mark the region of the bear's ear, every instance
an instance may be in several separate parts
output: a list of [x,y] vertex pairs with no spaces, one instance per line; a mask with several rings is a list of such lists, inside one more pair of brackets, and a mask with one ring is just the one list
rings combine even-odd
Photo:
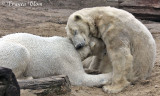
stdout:
[[95,45],[96,45],[95,42],[90,42],[90,45],[91,49],[94,49]]
[[74,18],[75,21],[81,20],[83,18],[79,15],[75,15]]

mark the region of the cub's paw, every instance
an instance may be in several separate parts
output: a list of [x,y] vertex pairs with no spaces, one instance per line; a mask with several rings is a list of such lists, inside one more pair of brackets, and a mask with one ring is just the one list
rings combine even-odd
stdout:
[[120,92],[129,85],[131,84],[128,82],[127,82],[124,84],[113,85],[103,86],[103,88],[102,88],[104,92],[111,93],[116,93]]

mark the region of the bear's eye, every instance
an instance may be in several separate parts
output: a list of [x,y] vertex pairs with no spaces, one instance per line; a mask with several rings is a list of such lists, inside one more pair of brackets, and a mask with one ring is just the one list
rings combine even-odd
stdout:
[[74,30],[74,35],[77,35],[78,33],[77,29],[75,32]]

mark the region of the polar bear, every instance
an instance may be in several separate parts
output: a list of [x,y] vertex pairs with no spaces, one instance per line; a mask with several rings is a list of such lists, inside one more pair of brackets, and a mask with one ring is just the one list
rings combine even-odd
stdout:
[[105,49],[107,49],[104,47],[106,47],[102,40],[97,38],[97,39],[94,37],[92,37],[91,36],[89,45],[91,50],[90,50],[91,52],[92,50],[91,55],[89,55],[86,59],[82,61],[83,67],[84,67],[86,72],[90,74],[95,73],[93,74],[103,73],[107,73],[112,72],[112,65],[110,60],[108,54],[105,53],[107,53]]
[[88,57],[86,58],[82,61],[83,67],[84,68],[86,73],[91,74],[98,74],[100,73],[99,69],[100,63],[101,63],[103,59],[106,54],[105,45],[101,39],[96,38],[92,37],[90,40],[90,45],[89,43],[90,49],[90,55],[86,56]]
[[[38,78],[56,75],[59,74],[63,74],[68,76],[70,81],[72,85],[96,86],[99,86],[104,84],[109,81],[110,78],[111,80],[112,73],[107,74],[91,75],[85,73],[82,64],[81,58],[79,54],[74,47],[71,41],[67,38],[55,36],[51,37],[42,37],[26,33],[16,33],[14,34],[6,35],[0,39],[0,66],[11,68],[17,77],[19,78],[23,76],[30,76],[34,78]],[[87,45],[84,49],[78,50],[83,52],[81,52],[81,54],[84,52],[83,56],[88,54],[89,50]]]
[[112,72],[112,65],[110,60],[108,54],[105,53],[107,53],[105,49],[106,49],[106,47],[102,40],[98,38],[96,39],[95,37],[91,37],[90,40],[90,41],[89,45],[92,52],[91,53],[90,51],[91,55],[89,55],[86,59],[82,61],[83,65],[83,68],[84,66],[86,72],[89,73],[107,73]]
[[101,60],[106,54],[105,45],[101,39],[97,39],[93,37],[90,39],[90,44],[89,44],[91,53],[86,59],[82,61],[84,69],[85,68],[87,68],[93,70],[98,70],[98,66],[101,66],[99,65],[101,61]]
[[152,36],[148,29],[138,20],[131,14],[128,12],[121,9],[119,9],[111,7],[95,7],[93,8],[85,8],[75,12],[68,17],[67,27],[66,25],[67,36],[72,40],[74,45],[76,49],[80,49],[84,46],[89,45],[90,37],[94,37],[102,39],[106,46],[106,51],[111,62],[113,70],[113,74],[111,84],[109,85],[104,86],[103,89],[106,92],[113,93],[117,93],[121,91],[132,82],[136,80],[147,79],[150,75],[154,64],[156,53],[156,46],[155,41]]

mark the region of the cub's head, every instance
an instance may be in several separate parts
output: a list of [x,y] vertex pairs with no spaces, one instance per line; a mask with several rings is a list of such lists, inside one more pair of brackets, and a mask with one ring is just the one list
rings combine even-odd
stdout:
[[96,38],[92,37],[90,40],[92,41],[90,41],[88,46],[84,46],[83,48],[79,49],[77,49],[78,53],[79,53],[82,60],[83,60],[90,56],[98,56],[98,58],[103,58],[106,53],[106,49],[105,45],[101,39]]
[[86,45],[88,45],[90,40],[90,34],[92,31],[93,30],[92,25],[95,25],[91,23],[93,23],[93,20],[90,18],[86,16],[86,17],[81,14],[81,15],[77,13],[74,13],[69,17],[66,28],[67,34],[67,35],[72,41],[76,49],[79,49],[85,46]]
[[92,37],[90,43],[89,43],[92,54],[92,55],[97,56],[100,58],[101,58],[105,57],[103,56],[106,55],[106,47],[103,41],[100,39]]

